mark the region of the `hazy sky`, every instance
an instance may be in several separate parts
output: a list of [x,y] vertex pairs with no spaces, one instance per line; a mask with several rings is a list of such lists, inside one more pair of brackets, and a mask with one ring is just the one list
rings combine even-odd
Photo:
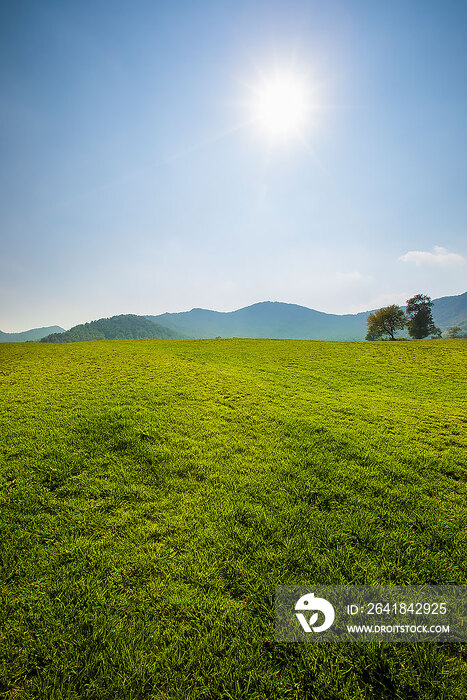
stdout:
[[[266,300],[290,302],[333,313],[353,312],[404,301],[417,291],[436,297],[466,292],[467,156],[467,2],[422,0],[261,1],[255,0],[125,1],[3,0],[0,12],[1,131],[0,188],[0,330],[10,331],[55,324],[65,327],[119,313],[155,314],[200,307],[226,311]],[[308,113],[299,133],[276,138],[253,120],[258,87],[278,72],[299,77],[307,91]]]

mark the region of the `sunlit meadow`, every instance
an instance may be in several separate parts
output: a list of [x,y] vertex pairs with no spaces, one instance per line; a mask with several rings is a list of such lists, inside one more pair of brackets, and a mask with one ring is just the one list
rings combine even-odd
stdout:
[[274,586],[278,584],[466,584],[465,461],[467,416],[465,401],[466,341],[347,343],[232,339],[203,341],[108,341],[57,345],[36,343],[0,345],[2,583],[1,587],[0,696],[4,698],[96,699],[340,698],[459,699],[467,697],[466,651],[461,645],[425,644],[287,645],[274,642]]

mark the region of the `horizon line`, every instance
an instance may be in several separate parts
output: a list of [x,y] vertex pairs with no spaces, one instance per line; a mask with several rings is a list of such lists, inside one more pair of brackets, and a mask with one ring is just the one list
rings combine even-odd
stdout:
[[[298,307],[329,316],[355,316],[366,313],[370,313],[376,309],[381,307],[375,307],[356,312],[336,313],[321,311],[317,309],[292,302],[264,300],[234,309],[230,311],[219,311],[212,309],[195,306],[188,310],[171,312],[167,311],[158,314],[132,313],[131,312],[100,316],[94,319],[75,324],[64,330],[67,331],[77,326],[106,318],[106,319],[120,316],[131,315],[147,318],[152,317],[156,318],[168,314],[172,315],[183,313],[190,313],[193,311],[205,311],[222,314],[229,314],[259,305],[264,304],[278,304]],[[55,327],[63,328],[64,327],[57,323],[47,324],[48,325],[35,326],[19,331],[5,331],[0,328],[0,332],[6,334],[17,334],[24,333],[29,331]],[[467,293],[467,290],[458,294],[452,294],[434,298],[433,301],[445,298],[460,297]]]

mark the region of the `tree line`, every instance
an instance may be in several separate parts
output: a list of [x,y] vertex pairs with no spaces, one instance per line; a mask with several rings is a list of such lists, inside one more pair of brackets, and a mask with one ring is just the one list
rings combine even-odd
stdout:
[[[397,332],[407,327],[409,336],[415,339],[422,339],[428,337],[441,338],[441,329],[435,326],[431,310],[433,303],[430,297],[422,294],[417,294],[408,300],[405,312],[396,304],[381,308],[368,316],[366,340],[379,340],[387,337],[393,341]],[[459,337],[461,328],[456,326],[449,329],[448,336],[454,338]]]

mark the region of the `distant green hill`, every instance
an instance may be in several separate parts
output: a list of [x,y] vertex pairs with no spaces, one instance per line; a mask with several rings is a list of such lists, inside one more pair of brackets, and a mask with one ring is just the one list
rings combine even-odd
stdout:
[[[325,340],[364,340],[366,333],[366,321],[370,311],[346,315],[329,314],[298,305],[279,302],[262,302],[231,312],[220,312],[197,308],[188,312],[174,313],[166,313],[156,316],[146,316],[151,320],[192,338],[232,337]],[[433,313],[435,324],[445,331],[450,327],[456,325],[463,327],[467,320],[467,293],[457,296],[445,297],[434,300]]]
[[78,325],[63,333],[55,333],[41,338],[41,342],[63,343],[85,341],[111,339],[156,339],[160,338],[168,339],[182,338],[180,334],[172,330],[141,316],[129,314],[116,316],[109,318],[104,318],[87,323]]
[[49,327],[36,328],[21,332],[15,333],[7,333],[0,331],[0,343],[7,342],[16,342],[37,341],[42,339],[42,338],[51,334],[59,334],[65,332],[65,330],[59,326],[51,326]]
[[443,331],[447,330],[451,327],[456,325],[465,328],[467,327],[467,292],[461,295],[444,297],[434,300],[433,313],[433,317],[436,325],[440,327]]
[[233,337],[327,340],[360,340],[364,338],[367,311],[359,314],[337,315],[324,313],[298,305],[279,302],[263,302],[231,312],[219,312],[202,309],[193,309],[188,312],[163,314],[159,316],[147,316],[153,321],[162,323],[168,327],[194,338]]

